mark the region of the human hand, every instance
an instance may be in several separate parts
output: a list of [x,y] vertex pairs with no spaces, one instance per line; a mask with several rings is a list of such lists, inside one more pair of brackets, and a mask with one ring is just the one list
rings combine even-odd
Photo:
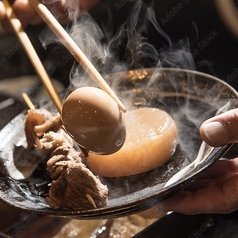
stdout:
[[3,4],[0,0],[0,19],[1,21],[4,17],[5,15],[5,9]]
[[[97,4],[100,0],[52,0],[46,0],[42,1],[49,9],[57,19],[60,23],[65,23],[69,21],[68,14],[68,9],[76,6],[79,9],[73,9],[76,10],[81,10],[88,11]],[[38,15],[33,8],[28,0],[16,0],[12,2],[12,6],[13,10],[18,18],[21,22],[23,26],[24,27],[25,27],[30,24],[31,25],[36,25],[42,22],[41,18]],[[5,14],[5,9],[3,4],[0,0],[0,19],[2,22],[3,28],[7,30],[8,32],[11,29],[6,19]]]
[[[173,211],[186,214],[207,213],[228,213],[238,208],[238,157],[230,160],[220,160],[218,161],[208,169],[199,175],[191,185],[184,190],[177,193],[163,202],[159,206],[162,211]],[[204,141],[213,146],[220,146],[231,143],[238,143],[238,109],[234,109],[205,121],[200,128],[200,133]]]

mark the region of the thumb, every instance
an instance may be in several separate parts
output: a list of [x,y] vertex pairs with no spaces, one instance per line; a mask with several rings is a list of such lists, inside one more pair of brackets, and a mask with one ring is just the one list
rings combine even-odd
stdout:
[[219,115],[211,118],[202,123],[201,127],[200,128],[200,133],[203,140],[207,143],[212,146],[220,146],[231,143],[237,143],[238,141],[238,109],[234,109]]

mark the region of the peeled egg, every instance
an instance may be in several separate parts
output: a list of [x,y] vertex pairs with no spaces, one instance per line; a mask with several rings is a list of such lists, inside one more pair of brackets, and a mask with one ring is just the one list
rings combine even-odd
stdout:
[[109,94],[98,88],[92,87],[82,87],[75,90],[68,96],[63,104],[62,113],[62,120],[66,130],[79,145],[89,151],[99,154],[111,154],[119,150],[124,143],[126,135],[126,129],[124,120],[124,116],[117,104],[111,97]]

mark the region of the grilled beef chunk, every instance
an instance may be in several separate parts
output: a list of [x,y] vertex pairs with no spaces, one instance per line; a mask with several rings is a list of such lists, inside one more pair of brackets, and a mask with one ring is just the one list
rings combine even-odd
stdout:
[[108,187],[102,184],[99,177],[94,175],[86,166],[84,163],[85,157],[81,151],[76,151],[74,147],[74,143],[71,137],[65,132],[60,115],[52,116],[51,113],[43,109],[36,109],[28,111],[26,118],[25,131],[28,145],[28,149],[36,149],[49,156],[47,163],[47,169],[49,172],[52,179],[50,186],[48,197],[47,196],[46,201],[52,208],[69,209],[87,209],[106,206],[108,201]]

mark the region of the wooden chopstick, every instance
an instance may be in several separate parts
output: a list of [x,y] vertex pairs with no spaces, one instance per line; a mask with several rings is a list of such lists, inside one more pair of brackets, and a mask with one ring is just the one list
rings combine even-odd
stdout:
[[119,107],[123,112],[127,112],[125,107],[119,99],[106,82],[94,66],[89,60],[70,36],[60,24],[52,14],[47,8],[46,6],[42,4],[37,0],[29,0],[29,1],[43,20],[49,27],[59,39],[61,42],[68,50],[72,55],[82,66],[95,82],[106,92],[115,100]]
[[59,113],[61,113],[62,107],[62,102],[59,95],[56,90],[42,63],[37,54],[28,36],[25,32],[20,21],[16,16],[11,6],[8,1],[9,0],[2,0],[5,6],[6,11],[6,15],[17,37],[25,51],[29,59],[38,75],[49,94],[51,98]]

